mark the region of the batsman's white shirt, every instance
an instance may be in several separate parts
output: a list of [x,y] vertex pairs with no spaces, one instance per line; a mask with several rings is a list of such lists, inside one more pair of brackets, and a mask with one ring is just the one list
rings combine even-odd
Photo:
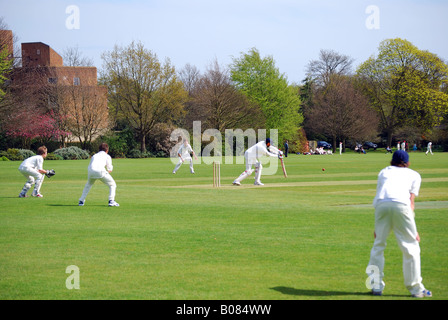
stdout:
[[19,167],[19,170],[22,170],[26,168],[31,169],[42,170],[43,168],[43,162],[44,160],[42,156],[41,155],[37,155],[28,158],[23,161]]
[[90,178],[100,179],[101,178],[108,174],[108,171],[112,171],[113,169],[111,156],[106,153],[107,152],[101,151],[92,156],[90,163],[88,167],[88,173]]
[[246,160],[248,164],[253,164],[258,162],[260,157],[264,156],[268,156],[277,157],[277,155],[268,151],[267,148],[266,143],[267,142],[263,141],[258,142],[258,143],[246,150],[245,155]]
[[378,176],[377,189],[376,195],[373,201],[373,206],[376,208],[381,202],[388,201],[398,202],[410,206],[410,192],[418,196],[421,183],[421,177],[419,173],[411,169],[402,167],[389,166],[380,171]]

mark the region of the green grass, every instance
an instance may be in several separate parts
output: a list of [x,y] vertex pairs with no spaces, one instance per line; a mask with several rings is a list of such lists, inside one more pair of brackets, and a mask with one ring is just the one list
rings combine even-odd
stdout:
[[[114,177],[118,185],[116,201],[122,206],[113,209],[107,206],[108,188],[99,181],[94,185],[83,208],[76,205],[86,180],[88,160],[68,161],[45,161],[44,168],[56,170],[57,176],[45,180],[41,191],[45,198],[17,198],[25,180],[17,169],[20,162],[0,162],[0,299],[126,299],[189,300],[210,299],[229,300],[252,299],[284,300],[293,299],[410,299],[403,283],[401,254],[392,234],[386,251],[385,290],[383,298],[367,295],[365,272],[373,239],[373,209],[370,205],[375,194],[377,173],[390,162],[390,155],[374,152],[364,155],[350,153],[342,155],[322,156],[290,155],[286,160],[288,178],[284,179],[280,168],[275,175],[263,176],[264,187],[253,187],[253,176],[243,181],[243,187],[235,187],[230,184],[245,168],[240,164],[225,164],[221,166],[222,188],[212,189],[212,166],[204,164],[195,164],[196,175],[191,175],[186,164],[174,176],[171,172],[174,166],[169,159],[114,159]],[[425,153],[411,153],[411,167],[421,173],[423,182],[416,206],[416,221],[421,238],[422,274],[425,286],[433,291],[434,299],[448,299],[448,153],[440,153],[425,157]],[[80,290],[66,289],[66,267],[75,264],[80,270]]]

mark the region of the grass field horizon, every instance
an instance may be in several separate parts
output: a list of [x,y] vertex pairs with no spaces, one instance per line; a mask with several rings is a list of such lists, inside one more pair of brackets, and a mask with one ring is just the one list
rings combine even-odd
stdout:
[[[167,158],[131,159],[114,159],[113,176],[118,185],[116,200],[121,207],[107,207],[108,187],[97,181],[88,196],[84,208],[77,205],[86,180],[88,160],[44,161],[44,169],[55,169],[57,175],[45,180],[41,191],[45,198],[19,199],[18,195],[25,181],[18,169],[20,162],[0,161],[0,206],[0,298],[4,300],[38,299],[51,300],[93,299],[204,300],[308,300],[331,299],[351,300],[378,299],[411,299],[403,283],[401,253],[392,233],[389,238],[386,253],[385,279],[386,288],[382,297],[371,297],[365,285],[366,269],[373,240],[374,211],[371,205],[375,192],[377,174],[389,164],[391,156],[380,152],[372,152],[364,155],[352,153],[320,156],[291,155],[285,159],[288,178],[284,178],[280,167],[275,175],[262,175],[263,186],[253,186],[253,176],[244,180],[241,187],[231,186],[232,181],[245,169],[244,164],[221,164],[221,188],[212,188],[212,165],[196,163],[194,176],[185,164],[173,175],[174,164]],[[421,152],[410,152],[411,167],[422,175],[422,185],[416,204],[416,224],[421,237],[421,256],[423,284],[434,293],[434,299],[448,300],[448,217],[448,153],[436,153],[432,156]],[[66,267],[76,265],[80,274],[80,289],[66,289]]]

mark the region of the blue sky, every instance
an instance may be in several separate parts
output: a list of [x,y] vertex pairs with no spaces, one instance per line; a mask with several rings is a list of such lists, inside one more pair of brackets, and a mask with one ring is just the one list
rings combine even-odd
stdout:
[[[18,37],[19,42],[44,42],[61,54],[66,48],[77,46],[84,56],[91,58],[98,69],[102,68],[101,53],[114,49],[114,44],[127,45],[133,40],[142,42],[146,48],[157,54],[161,61],[168,57],[178,70],[189,63],[203,70],[216,59],[221,65],[227,65],[236,57],[254,47],[264,56],[269,55],[273,57],[279,70],[286,75],[290,83],[299,83],[305,78],[305,69],[310,60],[317,59],[320,49],[331,49],[355,59],[355,67],[377,52],[378,44],[385,39],[399,37],[410,41],[419,48],[433,52],[448,61],[448,1],[444,0],[317,0],[311,1],[291,0],[121,0],[0,0],[0,15]],[[378,9],[379,14],[375,20],[380,29],[368,29],[366,23],[373,12],[365,12],[371,4]],[[72,23],[73,11],[65,12],[72,5],[79,9],[79,28],[67,28],[67,20]]]

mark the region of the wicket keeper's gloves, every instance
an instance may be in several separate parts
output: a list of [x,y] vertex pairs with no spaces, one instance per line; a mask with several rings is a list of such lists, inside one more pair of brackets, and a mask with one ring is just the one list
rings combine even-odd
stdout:
[[55,169],[50,169],[52,170],[47,170],[46,174],[45,175],[49,178],[50,178],[56,174],[54,170]]

